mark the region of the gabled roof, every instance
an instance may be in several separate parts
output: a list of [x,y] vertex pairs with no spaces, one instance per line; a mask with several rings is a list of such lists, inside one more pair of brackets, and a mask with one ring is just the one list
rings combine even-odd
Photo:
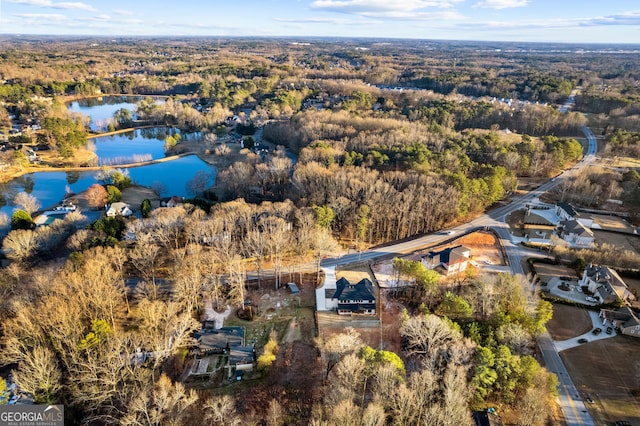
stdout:
[[[336,298],[339,300],[375,300],[375,295],[371,281],[365,278],[355,284],[350,284],[348,280],[343,277],[336,281],[336,290],[331,296],[331,298]],[[326,294],[328,295],[330,290],[326,290]]]
[[536,213],[539,211],[532,209],[528,209],[523,220],[523,224],[540,225],[551,226],[555,226],[555,224],[547,218],[542,215]]
[[244,327],[224,327],[217,329],[209,328],[206,321],[202,329],[194,334],[194,338],[197,340],[199,349],[204,352],[209,351],[220,351],[226,348],[241,346],[244,344]]
[[600,317],[604,318],[611,321],[616,320],[622,322],[622,326],[623,328],[636,326],[640,324],[640,320],[636,314],[628,307],[624,307],[616,310],[601,309],[600,313]]
[[468,260],[469,256],[470,249],[464,246],[459,245],[461,246],[457,246],[445,249],[439,252],[431,252],[425,256],[429,262],[435,265],[442,264],[449,265],[459,263]]
[[580,236],[584,236],[593,237],[594,235],[592,231],[588,229],[578,221],[574,219],[575,220],[565,220],[560,222],[560,226],[562,226],[565,233],[568,234],[574,234]]
[[578,214],[576,210],[574,209],[572,205],[566,202],[560,202],[556,204],[558,205],[557,206],[563,210],[570,216],[575,218]]

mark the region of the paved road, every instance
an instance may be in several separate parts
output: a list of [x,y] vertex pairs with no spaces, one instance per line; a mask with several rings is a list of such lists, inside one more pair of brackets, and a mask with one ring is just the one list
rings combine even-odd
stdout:
[[[491,210],[485,214],[467,223],[450,229],[455,234],[440,233],[428,235],[359,253],[345,255],[339,258],[323,259],[321,264],[324,268],[362,261],[366,261],[392,255],[411,252],[423,247],[442,243],[479,228],[491,228],[495,230],[500,238],[513,274],[524,274],[522,260],[529,256],[525,248],[512,242],[511,235],[505,222],[505,218],[511,213],[524,207],[527,203],[536,202],[540,195],[558,185],[565,179],[570,179],[582,168],[594,161],[597,150],[597,143],[594,133],[586,126],[581,129],[587,140],[587,149],[581,161],[571,168],[545,183],[535,190],[514,199],[508,204]],[[558,376],[559,384],[559,401],[568,426],[590,426],[595,424],[579,395],[548,333],[537,339],[547,368]]]

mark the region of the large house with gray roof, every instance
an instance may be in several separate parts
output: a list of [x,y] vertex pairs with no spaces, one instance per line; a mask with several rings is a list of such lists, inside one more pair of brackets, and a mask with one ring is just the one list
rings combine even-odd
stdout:
[[604,304],[609,303],[613,303],[619,300],[626,303],[635,300],[635,296],[630,292],[628,286],[615,270],[606,266],[599,266],[589,265],[585,269],[582,277],[578,283],[581,286],[586,286],[593,296],[600,303]]
[[325,304],[326,310],[336,309],[338,314],[343,315],[349,315],[356,313],[371,315],[375,315],[376,311],[376,298],[372,283],[369,279],[363,279],[356,284],[352,284],[344,277],[336,281],[336,289],[325,289]]

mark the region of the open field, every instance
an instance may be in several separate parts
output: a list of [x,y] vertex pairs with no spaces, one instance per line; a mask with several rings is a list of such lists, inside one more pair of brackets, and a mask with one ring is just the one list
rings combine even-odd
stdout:
[[585,309],[576,307],[559,304],[553,304],[553,317],[547,324],[547,329],[554,340],[565,340],[582,334],[589,331],[592,327],[592,323],[588,313]]
[[625,420],[636,426],[640,426],[640,398],[631,396],[631,392],[640,388],[638,381],[640,366],[637,356],[640,351],[640,339],[627,336],[617,336],[612,338],[592,342],[561,352],[560,355],[583,399],[591,398],[594,403],[586,404],[597,425],[611,424],[619,420]]
[[596,240],[596,242],[610,244],[615,246],[617,250],[629,250],[640,254],[640,237],[636,235],[629,235],[621,234],[599,230],[593,230]]

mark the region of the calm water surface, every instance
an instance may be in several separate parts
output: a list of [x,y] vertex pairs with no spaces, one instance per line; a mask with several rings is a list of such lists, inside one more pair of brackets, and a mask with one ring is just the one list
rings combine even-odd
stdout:
[[[35,196],[43,207],[50,207],[60,202],[68,192],[77,193],[83,191],[96,182],[97,171],[83,171],[81,172],[40,172],[28,174],[0,186],[0,211],[10,216],[14,212],[13,198],[19,191],[24,191]],[[125,169],[135,183],[144,186],[156,186],[159,181],[166,190],[160,195],[165,196],[190,196],[186,189],[186,184],[198,172],[202,170],[211,176],[210,185],[214,181],[216,173],[215,167],[208,165],[196,156],[188,156],[169,161],[140,167]]]

